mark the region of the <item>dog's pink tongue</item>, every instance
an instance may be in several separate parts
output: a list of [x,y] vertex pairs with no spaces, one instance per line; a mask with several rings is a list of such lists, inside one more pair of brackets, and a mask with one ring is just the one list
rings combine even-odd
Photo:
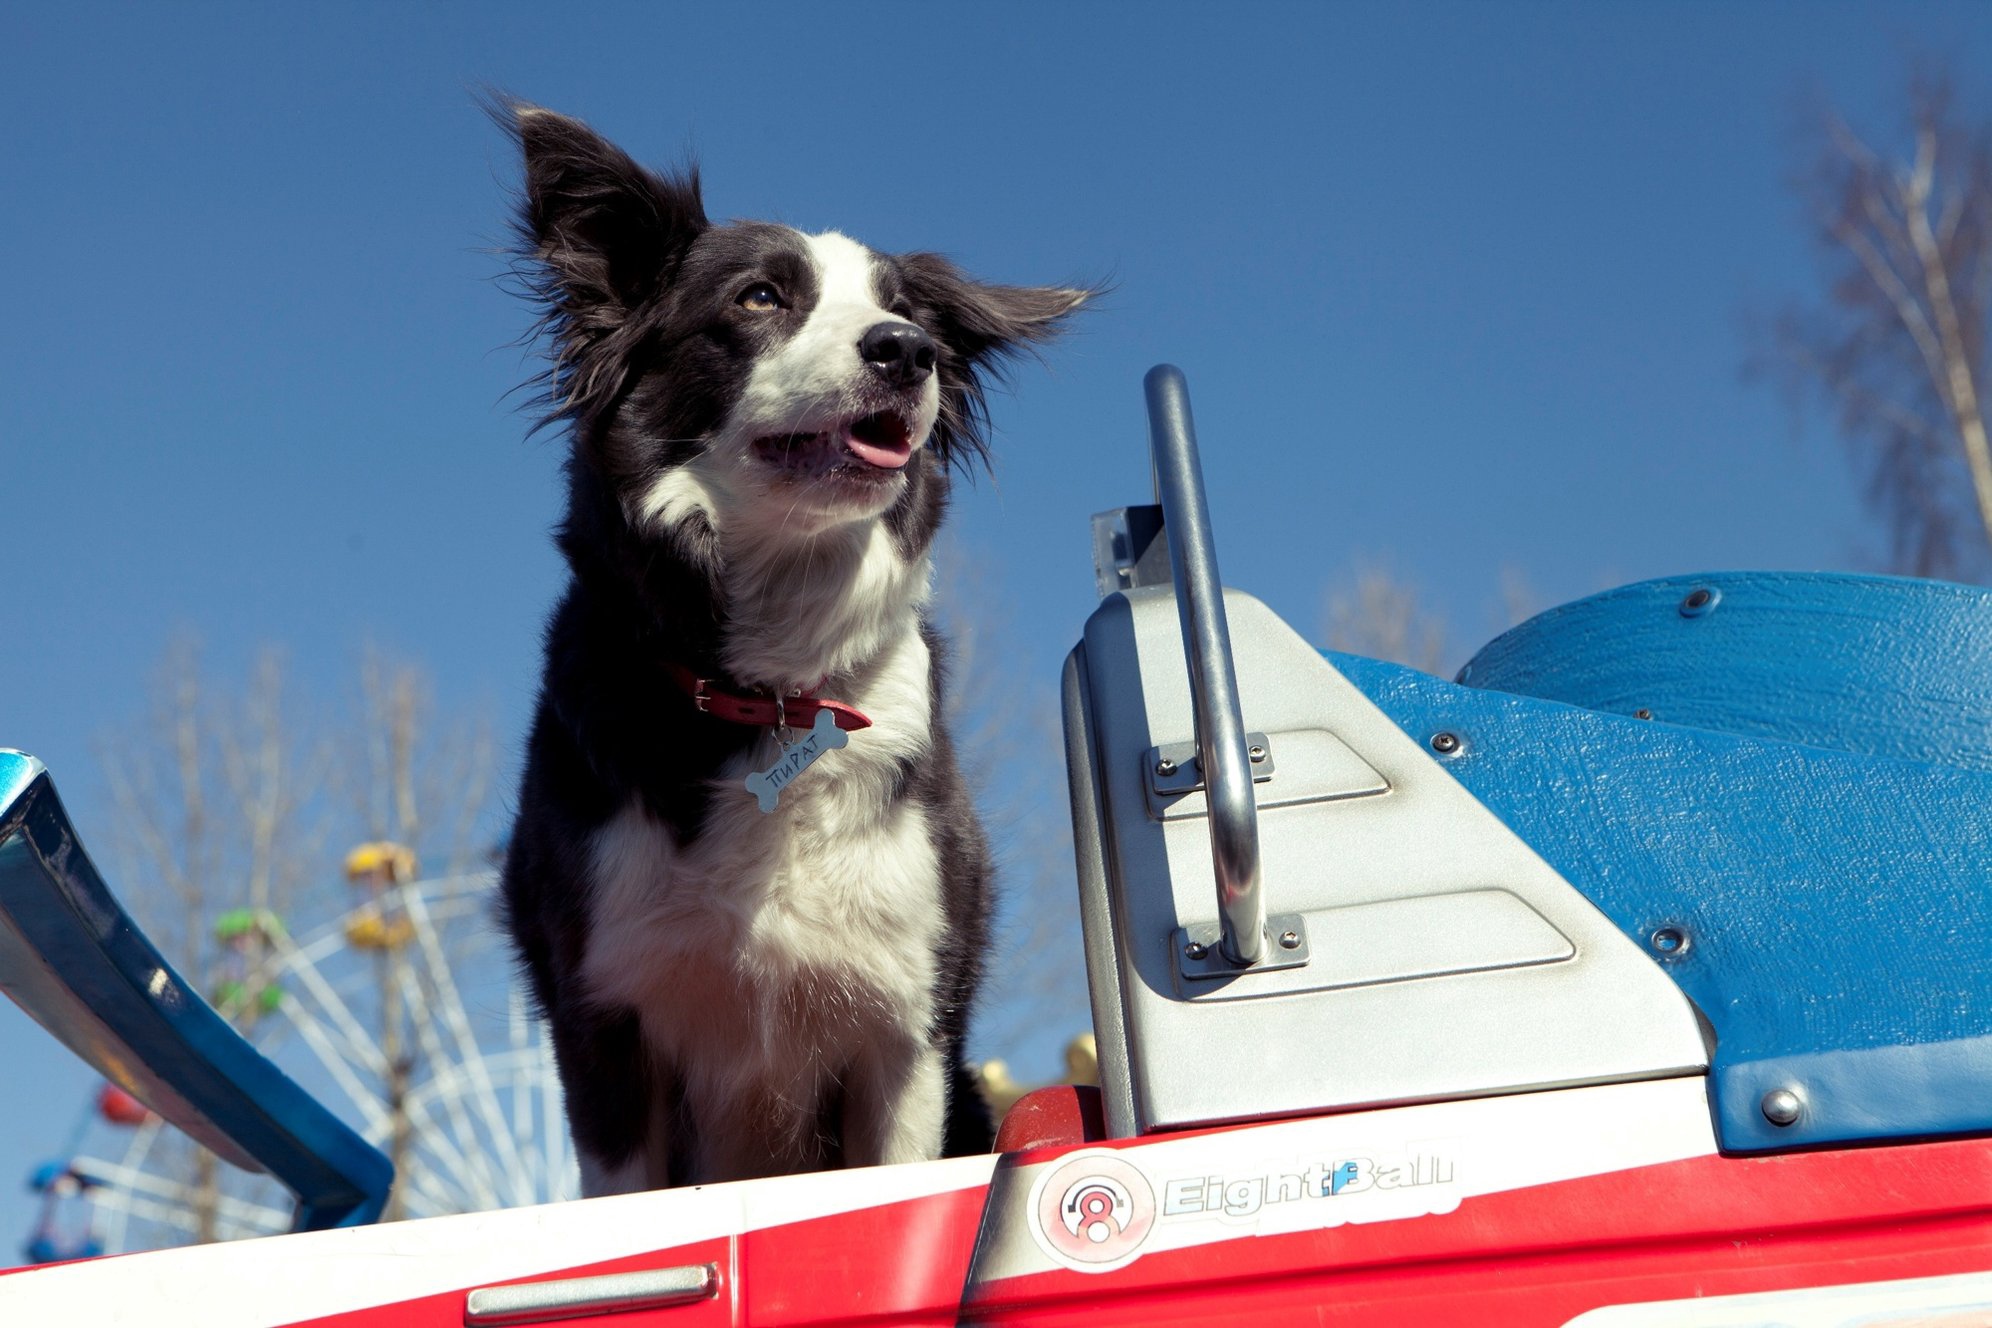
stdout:
[[860,459],[880,469],[897,469],[905,466],[911,458],[911,445],[904,443],[894,446],[882,446],[852,437],[848,442],[849,451]]
[[847,432],[845,442],[851,454],[877,468],[890,470],[904,467],[909,461],[912,453],[911,440],[906,436],[904,427],[895,420],[869,417],[860,421]]

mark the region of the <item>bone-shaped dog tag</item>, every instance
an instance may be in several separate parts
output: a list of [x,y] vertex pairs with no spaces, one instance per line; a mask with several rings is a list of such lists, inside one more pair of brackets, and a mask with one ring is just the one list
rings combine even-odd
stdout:
[[770,769],[746,776],[744,787],[756,795],[761,813],[770,813],[776,808],[781,790],[825,753],[848,745],[850,736],[836,726],[835,717],[828,709],[818,711],[809,734],[786,749]]

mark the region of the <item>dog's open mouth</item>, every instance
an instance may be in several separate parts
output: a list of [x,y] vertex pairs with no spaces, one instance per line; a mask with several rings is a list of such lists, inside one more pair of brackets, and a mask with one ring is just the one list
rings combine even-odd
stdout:
[[767,436],[755,440],[754,449],[762,459],[783,470],[810,476],[837,474],[865,478],[885,478],[904,468],[912,458],[912,432],[906,417],[889,409],[842,422],[819,432]]

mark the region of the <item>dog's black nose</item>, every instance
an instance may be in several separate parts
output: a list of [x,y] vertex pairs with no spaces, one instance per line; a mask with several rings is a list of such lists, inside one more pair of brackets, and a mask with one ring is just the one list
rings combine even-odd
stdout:
[[919,327],[906,322],[884,322],[874,325],[865,332],[858,343],[859,355],[891,386],[903,388],[920,384],[932,373],[938,351],[933,339]]

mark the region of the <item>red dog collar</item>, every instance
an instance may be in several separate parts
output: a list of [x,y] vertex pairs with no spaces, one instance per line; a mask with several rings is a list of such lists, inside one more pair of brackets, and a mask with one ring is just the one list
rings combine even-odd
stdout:
[[829,712],[838,729],[849,732],[871,727],[872,722],[866,715],[844,702],[820,699],[803,690],[784,697],[742,694],[717,687],[714,679],[702,678],[677,663],[666,664],[668,674],[700,711],[731,723],[759,727],[810,728],[819,712]]

